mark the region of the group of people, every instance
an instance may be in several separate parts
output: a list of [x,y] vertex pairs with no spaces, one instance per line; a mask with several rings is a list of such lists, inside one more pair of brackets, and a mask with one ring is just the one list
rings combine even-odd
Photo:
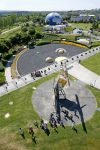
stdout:
[[[35,69],[35,71],[31,73],[31,78],[32,76],[34,80],[36,77],[42,77],[43,72],[45,74],[43,75],[47,75],[47,71],[46,70],[42,71],[43,70],[39,71],[36,71]],[[50,70],[49,67],[48,70]]]
[[60,117],[57,113],[55,117],[53,113],[51,113],[50,116],[49,122],[51,127],[54,128],[55,131],[58,132],[57,129],[58,124],[65,128],[64,124],[62,120],[60,120]]
[[[31,136],[32,142],[33,140],[36,145],[36,137],[32,127],[31,125],[28,129],[28,132]],[[25,134],[23,128],[19,128],[19,133],[22,138],[25,139]]]
[[42,118],[41,121],[41,126],[40,124],[41,129],[43,129],[45,133],[49,136],[50,132],[48,127],[47,124],[47,122],[46,124]]
[[[63,114],[64,112],[64,117],[67,121],[67,119],[71,120],[72,124],[72,128],[77,134],[77,129],[75,127],[75,121],[73,119],[73,115],[68,113],[70,112],[69,111],[64,109],[62,109]],[[76,112],[78,111],[76,109],[75,111],[75,115],[78,119],[79,117]]]
[[63,115],[64,113],[64,118],[67,120],[68,119],[72,121],[73,122],[74,122],[73,117],[73,115],[68,113],[70,112],[69,111],[65,109],[62,109]]
[[[49,121],[50,125],[54,130],[57,134],[58,133],[58,129],[57,131],[58,125],[59,125],[63,127],[64,129],[65,127],[63,120],[61,120],[60,116],[57,114],[55,114],[51,113],[50,116]],[[40,121],[40,127],[39,125],[39,123],[36,121],[32,122],[34,123],[34,127],[35,125],[38,129],[39,128],[39,126],[49,137],[50,131],[48,127],[47,122],[46,124],[42,118]],[[62,108],[62,111],[64,114],[65,119],[69,118],[72,122],[72,128],[77,134],[77,130],[74,125],[75,125],[75,123],[73,119],[73,115],[71,114],[69,117],[69,112],[67,110],[63,110]],[[36,137],[32,127],[31,125],[29,128],[28,126],[28,132],[31,136],[33,142],[34,140],[35,145],[36,143]],[[19,133],[24,140],[25,138],[25,136],[23,128],[19,128]]]

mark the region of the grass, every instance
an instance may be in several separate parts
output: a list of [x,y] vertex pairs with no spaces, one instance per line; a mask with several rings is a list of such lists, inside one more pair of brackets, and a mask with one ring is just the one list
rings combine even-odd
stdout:
[[5,39],[5,40],[11,38],[9,37],[13,37],[16,33],[20,33],[21,29],[19,28],[17,29],[16,29],[13,31],[8,32],[2,35],[0,35],[0,40]]
[[[60,127],[58,127],[58,134],[53,131],[54,130],[50,128],[50,136],[48,136],[39,128],[38,130],[37,128],[33,126],[36,137],[37,143],[36,145],[33,143],[28,133],[28,125],[32,123],[34,119],[39,120],[39,118],[32,105],[31,99],[33,92],[32,87],[35,86],[37,87],[41,83],[46,81],[57,75],[57,73],[56,73],[41,79],[24,87],[6,95],[2,97],[0,97],[0,150],[61,150],[79,150],[99,150],[100,146],[100,112],[96,112],[93,117],[90,121],[86,122],[86,126],[88,133],[86,134],[83,130],[81,125],[77,125],[78,133],[77,135],[71,128],[72,127],[67,127],[64,129]],[[26,138],[25,140],[21,139],[21,138],[18,134],[18,128],[21,127],[24,129]],[[100,92],[93,88],[90,88],[96,97],[98,102],[99,104]],[[11,115],[8,119],[5,119],[4,116],[8,111]],[[9,106],[9,101],[13,101],[14,102],[13,106]]]
[[54,34],[45,34],[44,38],[41,40],[50,41],[55,40],[59,40],[60,39],[58,35]]
[[69,26],[65,28],[65,31],[68,32],[72,32],[74,28],[70,26]]
[[4,71],[2,72],[0,72],[0,83],[6,82],[5,81],[5,77],[4,73],[5,75]]
[[[10,30],[15,28],[19,26],[14,25],[14,26],[9,27],[4,29],[2,29],[2,33],[8,31],[11,32]],[[14,31],[14,30],[13,29],[13,31]],[[4,33],[4,34],[5,34],[6,33]]]
[[89,58],[82,61],[81,64],[85,66],[85,67],[99,75],[100,75],[100,53],[97,54],[96,54],[93,56],[89,57]]
[[71,23],[72,27],[75,28],[81,28],[85,30],[89,30],[92,26],[92,24],[90,23]]
[[93,31],[93,34],[97,36],[100,36],[100,30],[99,32],[97,31]]
[[59,37],[62,38],[63,38],[69,41],[75,41],[76,37],[77,36],[79,35],[67,34],[59,34]]
[[90,45],[93,47],[95,47],[100,46],[100,41],[95,41]]

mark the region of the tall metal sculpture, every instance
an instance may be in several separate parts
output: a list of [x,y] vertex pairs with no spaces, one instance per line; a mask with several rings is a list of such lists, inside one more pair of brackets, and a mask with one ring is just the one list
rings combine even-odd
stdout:
[[55,79],[54,80],[54,89],[55,103],[56,114],[59,116],[59,120],[61,118],[60,115],[60,106],[59,101],[65,99],[66,99],[66,95],[63,88],[64,88],[64,87],[69,85],[70,87],[70,84],[68,76],[67,68],[66,67],[61,69],[59,74],[57,78]]

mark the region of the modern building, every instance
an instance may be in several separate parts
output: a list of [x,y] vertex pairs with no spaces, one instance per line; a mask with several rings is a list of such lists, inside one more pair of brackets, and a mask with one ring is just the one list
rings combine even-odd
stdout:
[[95,17],[95,15],[91,14],[93,15],[85,14],[81,14],[78,16],[73,16],[69,19],[74,22],[78,22],[83,21],[83,22],[87,21],[87,22],[94,19]]
[[64,31],[62,31],[67,25],[62,23],[62,21],[63,21],[61,16],[59,16],[61,15],[55,12],[51,12],[53,13],[50,13],[46,16],[45,21],[46,24],[48,24],[44,26],[44,31],[54,31],[58,33],[62,33]]
[[53,25],[60,25],[62,22],[62,17],[60,16],[61,15],[55,12],[51,12],[53,13],[50,13],[46,16],[45,21],[45,23],[52,26]]
[[83,32],[83,29],[81,29],[77,28],[73,30],[73,34],[79,34]]

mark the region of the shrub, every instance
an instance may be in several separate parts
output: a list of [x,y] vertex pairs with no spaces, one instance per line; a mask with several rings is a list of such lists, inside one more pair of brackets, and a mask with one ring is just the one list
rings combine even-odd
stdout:
[[37,46],[49,44],[52,42],[46,41],[41,41],[43,42],[39,42],[36,44]]
[[0,72],[3,72],[4,71],[4,67],[1,61],[0,64]]

